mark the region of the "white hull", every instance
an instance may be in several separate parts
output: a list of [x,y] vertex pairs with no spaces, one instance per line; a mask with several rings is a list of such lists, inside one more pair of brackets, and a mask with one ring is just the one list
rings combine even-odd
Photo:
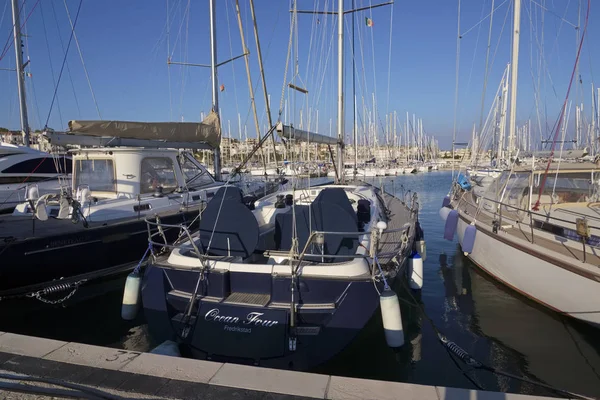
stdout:
[[[511,237],[503,233],[489,235],[485,233],[485,227],[478,226],[473,252],[467,256],[480,268],[501,282],[524,295],[554,310],[600,327],[600,282],[582,276],[520,249],[510,244],[523,245],[532,252],[537,251],[543,254],[548,254],[548,249]],[[468,223],[460,217],[456,233],[461,246]],[[494,238],[494,235],[500,235],[512,244]],[[443,211],[439,213],[445,219],[448,213]]]
[[261,168],[262,169],[251,169],[249,173],[253,176],[264,176],[266,172],[266,175],[271,176],[279,175],[277,169],[271,168],[267,168],[266,170]]

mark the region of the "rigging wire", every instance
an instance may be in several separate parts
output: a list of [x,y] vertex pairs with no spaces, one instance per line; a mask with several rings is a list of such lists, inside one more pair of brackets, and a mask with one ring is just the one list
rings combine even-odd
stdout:
[[2,15],[0,18],[0,26],[2,26],[6,13],[7,7],[9,3],[8,1],[5,1],[5,5],[3,10]]
[[[537,86],[536,83],[536,78],[535,80],[533,65],[534,67],[533,53],[534,55],[533,46],[533,40],[530,40],[530,65],[533,67],[529,69],[532,81],[534,100],[534,104],[536,111],[537,123],[540,135],[542,131],[541,124],[542,117],[540,107],[541,96],[540,89],[540,72],[542,68],[541,63],[542,65],[543,48],[541,49],[537,58],[537,69],[538,73]],[[530,20],[530,37],[534,37],[534,26],[532,12],[525,6],[526,11],[529,16]],[[543,17],[543,12],[542,15],[542,35],[544,36],[543,25],[544,20]],[[538,19],[535,19],[537,25]],[[536,17],[537,15],[537,8],[536,10]],[[543,36],[541,41],[543,42]]]
[[[374,29],[370,29],[371,43],[371,49],[373,73],[373,93],[377,93],[376,69],[375,57],[374,55],[375,51],[374,38]],[[374,110],[373,121],[376,121],[378,112],[377,105],[377,103],[374,96],[373,102],[374,102],[373,106]],[[369,14],[372,21],[373,15],[372,4],[372,0],[369,0]],[[376,129],[374,126],[375,131],[374,132],[375,136],[377,136]]]
[[[492,12],[489,14],[490,24],[489,22],[488,40],[486,48],[486,55],[484,73],[484,80],[480,108],[480,119],[479,123],[478,130],[481,135],[482,129],[484,110],[485,104],[485,98],[487,87],[490,70],[489,69],[489,61],[491,42],[492,36],[493,20],[493,16],[495,0],[492,0],[491,5]],[[479,145],[476,154],[475,162],[477,165],[477,157],[479,154]]]
[[510,0],[505,0],[495,8],[494,8],[493,4],[494,4],[492,1],[492,8],[491,12],[484,17],[480,18],[480,20],[475,24],[464,32],[465,33],[459,34],[462,37],[460,38],[464,37],[473,30],[478,27],[486,20],[489,18],[491,19],[493,18],[493,14],[505,4]]
[[62,64],[61,69],[59,73],[58,80],[55,86],[53,95],[48,115],[46,120],[44,129],[46,129],[51,116],[52,111],[54,103],[56,99],[57,94],[59,85],[62,77],[62,75],[67,58],[68,53],[74,34],[75,27],[77,23],[80,12],[82,6],[83,0],[80,0],[74,22],[72,26],[71,32],[65,53]]
[[[325,78],[328,72],[333,73],[333,63],[330,63],[334,40],[334,32],[337,26],[337,19],[332,17],[331,30],[331,34],[326,36],[329,37],[329,45],[327,49],[327,53],[324,61],[321,56],[320,64],[322,68],[323,73],[322,73],[320,81],[317,86],[317,94],[314,103],[316,105],[320,104],[321,98],[326,85],[324,85]],[[325,32],[323,33],[322,50],[324,51],[326,41],[325,40]],[[332,86],[336,79],[330,79],[331,84]],[[324,31],[327,27],[327,23],[326,21]],[[313,76],[317,76],[316,72]],[[327,97],[327,94],[324,95]]]
[[[74,98],[77,110],[78,110],[78,117],[81,118],[81,111],[79,103],[74,85],[72,75],[70,69],[68,61],[66,64],[67,72],[69,77],[70,83]],[[55,21],[59,40],[63,54],[65,51],[64,44],[62,38],[60,34],[60,30],[56,13],[53,0],[49,3],[51,4],[53,16]],[[42,9],[42,7],[39,8]]]
[[[12,36],[13,36],[12,31],[14,28],[14,24],[12,24],[11,32],[8,37],[2,52],[0,55],[0,61],[4,58],[10,49],[12,47],[13,43],[11,40]],[[23,28],[32,14],[35,9],[40,2],[40,0],[37,0],[36,2],[25,19],[22,25],[21,24],[21,29],[24,29]],[[24,6],[26,1],[24,1],[20,9],[19,13],[19,15],[21,10],[22,10]]]
[[[38,123],[38,127],[41,127],[40,111],[38,102],[35,90],[35,86],[33,82],[32,74],[30,73],[29,77],[32,84],[26,85],[26,90],[30,89],[33,96],[26,95],[26,99],[29,99],[33,106],[29,108],[35,109],[35,116]],[[28,60],[30,60],[29,40],[25,40],[25,48]],[[28,31],[26,24],[24,27],[25,32],[24,37],[28,37],[27,33]],[[31,70],[31,64],[28,64],[30,72]]]
[[566,23],[576,29],[578,29],[580,25],[576,25],[572,23],[565,18],[559,15],[558,14],[539,3],[533,0],[529,0],[530,2],[539,7],[550,14],[558,18],[562,22]]
[[280,122],[282,116],[285,99],[285,90],[287,86],[287,74],[289,67],[289,63],[291,55],[291,52],[293,44],[293,25],[295,24],[296,16],[296,12],[291,13],[290,30],[288,42],[288,46],[286,58],[286,63],[284,71],[284,75],[281,94],[279,110],[278,115],[278,119]]
[[[469,75],[467,80],[467,84],[466,86],[468,92],[470,89],[471,81],[472,83],[473,72],[475,68],[475,63],[477,54],[477,50],[481,36],[481,25],[479,25],[475,44],[475,49],[473,53],[472,61],[471,62],[471,66],[469,70]],[[482,15],[483,15],[485,11],[485,2],[482,2],[481,16]],[[462,121],[462,117],[459,121],[458,125],[458,129],[460,132]]]
[[100,120],[102,120],[102,118],[97,100],[93,89],[87,68],[85,64],[84,60],[78,39],[75,30],[74,24],[71,17],[66,1],[67,0],[63,0],[63,4],[64,4],[67,16],[72,30],[72,34],[75,41],[79,56],[90,91],[97,113]]
[[[423,304],[416,299],[411,290],[407,285],[405,279],[401,280],[404,291],[409,294],[413,301],[405,303],[418,309],[423,317],[427,320],[440,343],[448,353],[453,362],[462,373],[478,389],[483,390],[480,384],[470,377],[467,373],[475,370],[481,370],[490,372],[497,375],[513,379],[550,390],[560,395],[568,398],[583,399],[588,399],[587,397],[554,387],[550,385],[522,376],[520,376],[507,372],[486,364],[474,358],[467,352],[455,343],[451,341],[444,335],[424,309]],[[455,357],[459,359],[472,369],[466,371],[457,363]]]
[[[44,36],[46,47],[48,54],[49,66],[53,84],[57,89],[58,87],[57,82],[52,60],[48,37],[43,9],[43,5],[41,5],[40,8],[41,17],[43,30],[44,32]],[[62,129],[65,126],[63,121],[61,108],[60,105],[60,100],[56,99],[57,103],[60,125]],[[64,59],[66,59],[66,52],[64,55]],[[48,122],[46,121],[46,127]]]
[[[183,18],[182,25],[185,20],[185,36],[182,40],[182,43],[180,47],[180,56],[184,63],[187,63],[189,60],[189,24],[191,11],[191,0],[189,0],[186,8],[186,12]],[[183,106],[186,86],[186,79],[189,75],[189,69],[184,66],[181,70],[180,100],[179,109],[182,122],[184,118]],[[215,112],[219,113],[219,110],[215,110]]]
[[[0,54],[0,61],[1,61],[8,51],[12,45],[11,42],[11,38],[13,38],[13,32],[15,25],[14,23],[13,23],[6,41],[1,53]],[[21,15],[21,13],[25,4],[26,0],[24,0],[19,9],[19,15]],[[9,2],[7,0],[5,3],[5,10]],[[26,25],[24,24],[20,27],[22,28]]]
[[[393,2],[390,7],[391,7],[390,18],[390,30],[389,41],[388,64],[387,90],[386,101],[386,114],[389,114],[390,91],[391,83],[391,68],[392,48],[393,16],[394,6]],[[389,142],[388,145],[389,147]]]
[[560,118],[557,124],[554,136],[552,143],[551,150],[542,180],[538,194],[538,198],[533,208],[534,211],[539,211],[540,201],[546,182],[549,169],[554,155],[554,151],[556,144],[556,140],[562,124],[564,116],[564,112],[566,108],[576,71],[578,66],[582,48],[587,31],[591,5],[591,0],[588,0],[588,4],[581,38],[570,80],[561,112]]
[[[237,88],[237,81],[235,71],[234,62],[231,62],[232,73],[233,77],[233,81],[235,104],[236,115],[240,114],[239,110],[239,106]],[[233,59],[233,49],[230,29],[227,29],[229,42],[230,54],[230,58]],[[231,26],[230,23],[229,8],[227,3],[225,7],[226,9],[226,14],[227,26]],[[234,0],[232,0],[232,8],[235,9]],[[231,147],[231,142],[230,145]]]

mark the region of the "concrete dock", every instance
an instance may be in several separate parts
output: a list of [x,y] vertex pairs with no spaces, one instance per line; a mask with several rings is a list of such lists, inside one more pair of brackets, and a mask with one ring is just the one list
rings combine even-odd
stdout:
[[543,398],[534,396],[478,391],[462,389],[350,378],[196,360],[122,350],[0,332],[0,399],[29,399],[78,397],[76,393],[86,393],[88,398],[185,399],[324,399],[338,400],[361,399],[386,400],[390,399],[423,400],[527,400]]

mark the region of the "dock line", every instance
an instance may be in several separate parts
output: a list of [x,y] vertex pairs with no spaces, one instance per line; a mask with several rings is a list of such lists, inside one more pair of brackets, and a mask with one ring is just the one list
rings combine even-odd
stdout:
[[[408,304],[417,307],[425,318],[431,325],[439,341],[448,353],[451,359],[464,376],[479,390],[485,390],[475,379],[468,375],[468,372],[475,370],[482,370],[513,379],[518,380],[550,390],[562,396],[573,399],[592,400],[593,398],[574,393],[566,390],[560,389],[542,382],[532,380],[528,378],[515,375],[485,364],[471,356],[469,353],[454,342],[450,341],[440,330],[435,324],[433,320],[429,317],[423,307],[414,296],[411,289],[407,286],[405,281],[402,280],[403,288],[408,292],[414,303],[406,302]],[[466,371],[458,364],[454,356],[455,356],[472,369]]]

